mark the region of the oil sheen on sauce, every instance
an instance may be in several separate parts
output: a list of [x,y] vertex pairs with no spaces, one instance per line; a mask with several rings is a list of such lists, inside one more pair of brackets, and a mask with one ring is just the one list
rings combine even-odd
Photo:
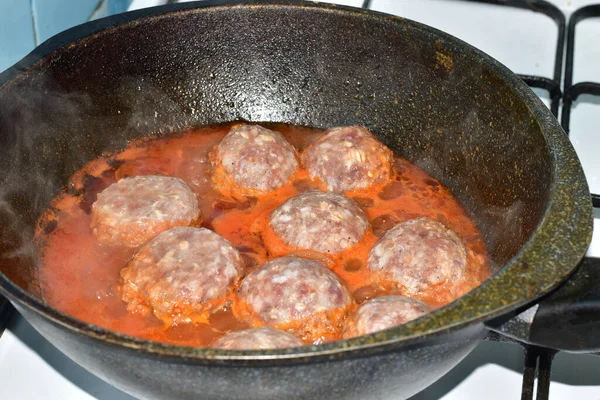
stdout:
[[[157,341],[194,346],[208,346],[219,337],[230,331],[251,327],[250,319],[242,318],[235,312],[238,300],[234,293],[223,300],[222,305],[208,312],[202,322],[167,326],[154,316],[128,312],[116,289],[120,271],[136,251],[127,247],[100,245],[90,230],[91,206],[102,189],[124,177],[139,175],[167,175],[182,178],[196,194],[204,219],[202,226],[213,230],[231,242],[240,252],[246,264],[247,274],[272,258],[291,252],[286,246],[277,246],[277,240],[268,228],[268,215],[290,197],[309,189],[320,188],[309,180],[306,171],[300,170],[288,184],[266,195],[237,197],[213,189],[209,153],[229,131],[231,124],[199,128],[167,137],[133,143],[123,152],[94,160],[74,174],[65,193],[56,199],[40,221],[36,235],[42,250],[40,279],[45,300],[54,307],[83,321],[125,334]],[[335,272],[353,295],[357,305],[372,297],[391,292],[371,281],[366,264],[367,255],[379,237],[399,222],[423,216],[439,221],[455,232],[462,240],[467,250],[467,274],[460,291],[466,293],[489,277],[489,258],[478,230],[461,205],[441,183],[405,159],[396,156],[392,180],[385,185],[359,192],[344,194],[356,201],[366,213],[371,226],[364,238],[357,244],[334,256],[327,256],[299,250],[290,250],[296,255],[320,259]],[[277,124],[262,124],[283,134],[300,152],[321,134],[321,130]],[[438,287],[420,297],[434,309],[444,305],[445,287]],[[342,339],[334,336],[322,338],[319,342]],[[271,253],[267,250],[262,240],[270,241]]]

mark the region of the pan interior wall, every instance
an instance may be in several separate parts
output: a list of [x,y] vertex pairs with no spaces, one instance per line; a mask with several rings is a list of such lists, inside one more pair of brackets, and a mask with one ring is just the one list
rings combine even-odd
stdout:
[[552,175],[552,157],[536,119],[514,88],[506,84],[500,74],[463,43],[421,29],[412,23],[396,18],[333,10],[282,6],[258,6],[192,10],[153,17],[112,28],[58,49],[0,88],[0,157],[1,201],[0,270],[23,288],[39,294],[35,270],[37,256],[32,239],[37,219],[78,168],[101,154],[122,149],[130,140],[144,136],[163,135],[190,127],[236,120],[279,122],[320,127],[361,124],[369,128],[397,153],[411,160],[447,185],[468,209],[481,230],[495,265],[502,265],[516,254],[534,230],[546,207]]

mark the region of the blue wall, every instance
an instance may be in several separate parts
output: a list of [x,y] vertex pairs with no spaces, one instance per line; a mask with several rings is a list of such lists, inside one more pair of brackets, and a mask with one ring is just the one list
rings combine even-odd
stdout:
[[32,50],[36,46],[59,32],[92,19],[103,17],[112,14],[125,11],[132,0],[0,0],[0,72],[18,61]]
[[34,31],[32,27],[33,23],[30,0],[0,0],[0,32],[0,72],[19,60],[35,47]]

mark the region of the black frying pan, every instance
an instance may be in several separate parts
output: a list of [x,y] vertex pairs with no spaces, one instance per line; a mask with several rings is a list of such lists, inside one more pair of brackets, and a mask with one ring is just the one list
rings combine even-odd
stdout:
[[[0,210],[0,291],[54,345],[92,372],[134,396],[153,398],[308,398],[312,399],[406,397],[424,388],[459,362],[484,336],[484,321],[508,316],[553,289],[571,274],[590,243],[592,220],[591,204],[585,178],[575,153],[556,120],[519,78],[488,56],[453,37],[417,23],[383,14],[327,5],[261,2],[257,4],[197,8],[200,4],[181,4],[120,15],[76,27],[50,40],[0,78],[0,171],[2,203]],[[162,135],[192,126],[233,120],[281,122],[322,127],[359,124],[367,126],[389,147],[428,171],[453,190],[478,224],[496,268],[494,276],[466,296],[422,319],[373,335],[316,346],[283,350],[247,352],[181,347],[133,338],[83,323],[43,303],[37,278],[38,257],[31,240],[38,217],[74,171],[103,152],[122,149],[129,140],[150,135]]]

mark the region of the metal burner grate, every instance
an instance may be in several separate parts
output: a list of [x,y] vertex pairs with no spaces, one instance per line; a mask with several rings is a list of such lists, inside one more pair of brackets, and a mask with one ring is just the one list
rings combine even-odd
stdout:
[[[581,94],[587,94],[595,96],[600,96],[600,83],[594,82],[580,82],[573,85],[574,55],[576,26],[582,21],[589,18],[600,18],[600,4],[583,7],[577,10],[573,13],[570,19],[568,29],[566,56],[563,108],[561,118],[561,123],[566,133],[569,134],[570,126],[571,109],[573,104]],[[592,200],[595,208],[600,208],[600,195],[592,193]]]
[[0,296],[0,338],[6,328],[14,310],[12,306],[8,300]]
[[[551,373],[552,361],[557,351],[551,349],[531,345],[524,346],[525,356],[522,390],[521,400],[533,400],[534,392],[534,388],[536,393],[536,400],[548,400],[551,378]],[[536,377],[537,379],[537,388],[536,385]]]
[[460,0],[487,4],[524,9],[544,14],[551,18],[557,25],[558,31],[554,65],[553,78],[525,75],[518,74],[525,82],[528,86],[542,89],[548,91],[551,101],[551,112],[558,118],[559,105],[562,96],[561,87],[564,42],[565,38],[566,22],[565,15],[555,6],[547,1],[539,0]]
[[[562,70],[566,27],[566,19],[561,10],[551,3],[543,0],[461,0],[459,1],[485,4],[497,6],[503,6],[532,11],[546,15],[556,23],[558,31],[554,56],[554,67],[552,77],[547,77],[518,74],[530,87],[542,89],[548,92],[551,103],[550,108],[552,113],[557,117],[562,96],[561,87]],[[364,0],[362,4],[362,8],[370,9],[372,5],[372,0]]]

